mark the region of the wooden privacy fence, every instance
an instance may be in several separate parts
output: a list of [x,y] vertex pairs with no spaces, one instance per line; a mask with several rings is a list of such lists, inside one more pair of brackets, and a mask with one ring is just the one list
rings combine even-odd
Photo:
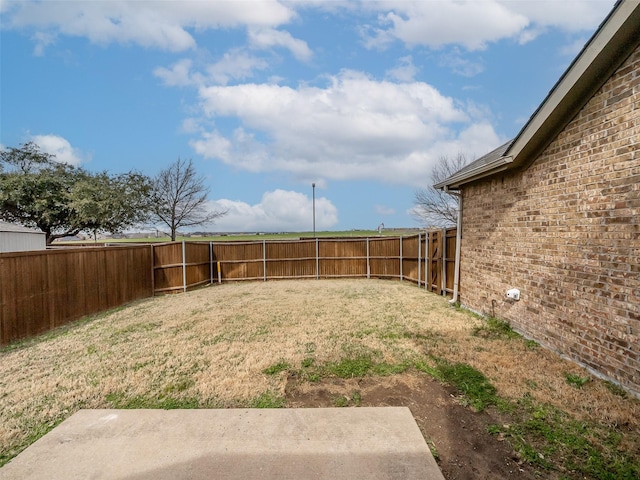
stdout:
[[124,246],[111,248],[89,248],[8,253],[0,254],[0,344],[5,344],[18,339],[34,336],[90,314],[110,309],[126,303],[154,295],[151,276],[152,264],[149,246]]
[[431,231],[406,237],[340,238],[315,238],[286,241],[223,242],[188,242],[153,245],[135,245],[9,253],[0,253],[0,345],[39,334],[85,316],[158,294],[184,291],[205,284],[234,281],[310,278],[386,278],[410,281],[439,294],[451,293],[453,289],[456,230],[448,229]]
[[341,238],[313,238],[287,241],[213,242],[184,242],[152,246],[154,262],[154,292],[159,293],[185,291],[203,284],[233,281],[286,279],[341,278],[353,277],[370,278],[392,278],[411,281],[436,293],[444,294],[453,292],[456,229],[436,230],[405,237]]

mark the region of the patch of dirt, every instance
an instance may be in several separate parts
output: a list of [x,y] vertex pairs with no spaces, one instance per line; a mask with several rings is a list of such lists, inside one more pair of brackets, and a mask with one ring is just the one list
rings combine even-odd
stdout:
[[500,422],[498,414],[490,409],[478,413],[462,405],[451,389],[425,375],[416,373],[407,373],[386,377],[370,377],[355,379],[326,378],[316,383],[300,382],[294,377],[289,378],[286,389],[287,407],[334,407],[338,405],[375,407],[382,406],[405,406],[409,408],[432,451],[443,474],[447,480],[478,479],[510,479],[514,478],[526,480],[540,478],[530,466],[521,462],[510,444],[487,432],[487,426]]

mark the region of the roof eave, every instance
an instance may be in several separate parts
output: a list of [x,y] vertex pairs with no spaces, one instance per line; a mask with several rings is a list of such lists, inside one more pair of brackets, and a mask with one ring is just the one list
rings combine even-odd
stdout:
[[453,190],[457,190],[464,184],[476,181],[481,179],[498,173],[507,170],[512,162],[512,157],[508,156],[503,156],[490,163],[486,164],[479,168],[467,171],[462,175],[457,176],[455,175],[442,182],[438,183],[432,186],[437,189]]

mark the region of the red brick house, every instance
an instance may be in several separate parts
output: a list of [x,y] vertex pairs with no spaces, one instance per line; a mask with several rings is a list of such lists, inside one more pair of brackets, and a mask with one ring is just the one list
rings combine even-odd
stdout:
[[[458,192],[461,198],[459,270],[461,289],[460,302],[469,309],[509,321],[514,329],[640,396],[640,0],[623,0],[619,2],[515,138],[472,163],[435,187]],[[520,293],[519,300],[507,298],[506,291],[516,288]]]

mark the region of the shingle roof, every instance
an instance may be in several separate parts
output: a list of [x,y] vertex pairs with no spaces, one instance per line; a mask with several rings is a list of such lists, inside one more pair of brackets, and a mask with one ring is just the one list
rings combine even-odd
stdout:
[[481,174],[489,168],[493,169],[499,167],[499,164],[506,166],[510,163],[510,158],[504,156],[505,153],[512,144],[513,140],[510,140],[492,151],[467,165],[443,182],[434,185],[435,188],[441,188],[446,186],[455,188],[457,180],[464,180],[472,178],[477,174]]
[[6,232],[25,233],[40,234],[44,235],[44,232],[19,225],[14,224],[0,221],[0,232]]

